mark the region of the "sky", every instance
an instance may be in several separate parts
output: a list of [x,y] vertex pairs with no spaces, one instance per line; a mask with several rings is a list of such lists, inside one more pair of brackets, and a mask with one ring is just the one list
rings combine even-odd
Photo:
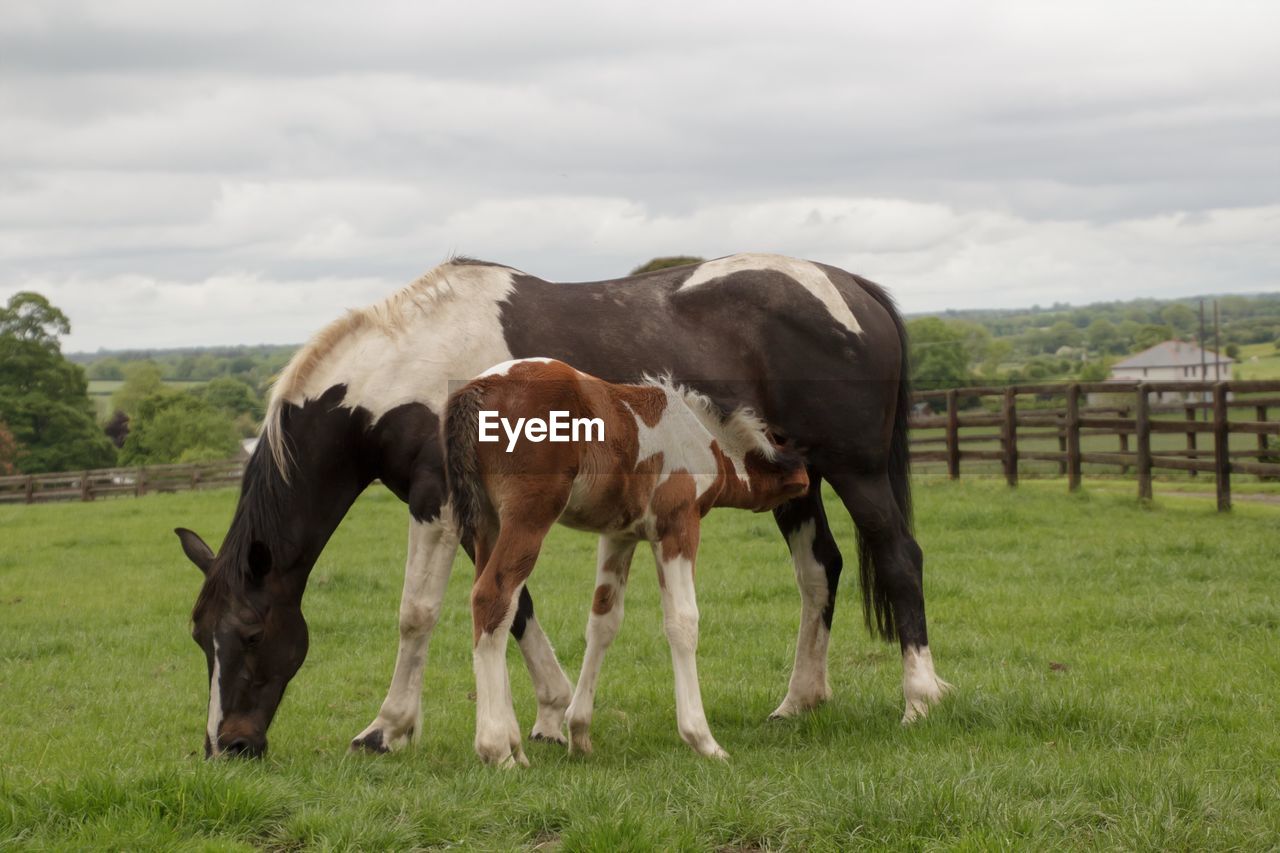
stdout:
[[295,0],[4,0],[0,23],[0,300],[22,289],[42,292],[72,319],[64,350],[299,342],[347,308],[378,300],[456,252],[497,261],[553,281],[613,278],[657,255],[777,252],[835,264],[885,284],[908,312],[1280,290],[1280,4],[1273,2],[839,2],[299,2]]

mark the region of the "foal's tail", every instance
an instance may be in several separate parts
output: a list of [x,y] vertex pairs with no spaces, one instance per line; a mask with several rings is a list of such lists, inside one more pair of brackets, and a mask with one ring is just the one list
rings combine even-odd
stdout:
[[478,525],[489,511],[489,503],[478,466],[477,451],[479,412],[486,388],[472,382],[451,395],[446,406],[442,435],[448,493],[463,543],[473,542]]
[[[910,475],[910,457],[908,428],[912,405],[910,377],[909,341],[905,323],[890,295],[878,286],[864,279],[858,278],[865,289],[885,310],[893,320],[899,340],[901,354],[896,393],[896,401],[886,474],[904,526],[910,531],[913,525],[913,514]],[[877,576],[875,561],[869,544],[859,530],[858,536],[860,579],[865,620],[869,630],[890,641],[898,639],[898,631],[890,594],[882,578]]]

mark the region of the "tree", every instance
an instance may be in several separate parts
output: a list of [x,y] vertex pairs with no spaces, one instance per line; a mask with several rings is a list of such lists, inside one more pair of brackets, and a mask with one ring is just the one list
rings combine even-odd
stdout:
[[1191,336],[1195,331],[1198,324],[1198,314],[1185,304],[1173,303],[1163,308],[1160,312],[1160,319],[1180,336]]
[[228,414],[234,418],[241,415],[250,415],[254,421],[259,420],[263,417],[263,405],[252,386],[240,379],[232,377],[220,377],[210,381],[199,390],[199,395],[215,408]]
[[1119,329],[1109,320],[1105,318],[1097,318],[1090,323],[1083,334],[1087,348],[1093,352],[1105,355],[1124,351]]
[[703,262],[703,258],[695,256],[665,256],[654,258],[632,270],[630,274],[635,275],[658,270]]
[[131,423],[131,428],[121,453],[121,461],[126,464],[162,464],[183,461],[204,461],[230,458],[239,447],[239,441],[229,417],[205,400],[193,393],[162,390],[141,400]]
[[1171,327],[1166,325],[1148,324],[1139,328],[1134,340],[1135,349],[1141,351],[1173,338],[1173,331]]
[[125,378],[123,365],[117,357],[106,357],[93,362],[85,369],[89,379],[96,380],[119,381]]
[[24,474],[101,467],[113,464],[116,452],[97,425],[83,369],[61,356],[59,335],[70,333],[68,317],[39,294],[19,291],[0,311],[0,420],[6,423],[18,446],[16,465]]
[[129,418],[127,414],[117,409],[104,427],[104,432],[112,442],[117,449],[122,448],[129,432]]
[[12,475],[16,473],[16,465],[19,448],[16,439],[5,423],[0,422],[0,476]]
[[912,374],[912,382],[921,388],[931,389],[961,387],[969,383],[970,375],[969,369],[970,359],[965,347],[965,332],[945,321],[932,316],[909,321],[908,328]]
[[151,360],[128,363],[123,369],[125,378],[124,383],[111,397],[111,406],[113,410],[120,411],[131,417],[136,416],[143,400],[158,393],[163,387],[163,378],[161,368]]

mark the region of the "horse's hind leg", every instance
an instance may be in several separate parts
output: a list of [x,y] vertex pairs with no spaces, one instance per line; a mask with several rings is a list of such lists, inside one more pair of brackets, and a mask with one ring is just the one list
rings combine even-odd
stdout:
[[905,711],[901,722],[909,723],[926,714],[951,686],[936,676],[928,643],[923,593],[923,555],[898,507],[887,476],[847,473],[827,478],[852,516],[861,537],[863,591],[870,623],[878,627],[886,639],[898,638],[903,658]]
[[491,553],[479,571],[472,591],[473,633],[473,658],[476,681],[476,751],[486,763],[507,766],[516,763],[528,766],[522,749],[520,731],[513,707],[506,658],[507,635],[516,614],[518,596],[534,565],[549,526],[522,524],[515,520],[509,520],[502,524]]
[[793,669],[786,697],[771,715],[771,719],[789,717],[827,701],[831,694],[827,676],[828,648],[837,587],[842,567],[842,557],[833,537],[822,504],[819,474],[810,470],[811,487],[809,493],[774,510],[775,519],[788,544],[801,597],[802,610]]
[[694,586],[694,560],[696,556],[698,533],[697,516],[685,522],[676,522],[672,535],[652,543],[655,559],[657,563],[664,617],[664,629],[670,645],[674,671],[678,729],[681,736],[697,753],[726,760],[729,756],[714,739],[707,722],[700,692],[696,662],[699,626],[699,617]]
[[595,592],[586,630],[586,647],[582,667],[568,713],[568,720],[572,750],[589,754],[592,750],[589,730],[593,714],[593,704],[599,674],[605,653],[620,628],[624,610],[624,599],[630,564],[635,548],[635,540],[601,536],[599,542]]
[[538,705],[537,717],[530,733],[530,739],[565,744],[563,732],[565,716],[573,691],[573,686],[561,667],[552,644],[536,620],[532,598],[527,589],[522,587],[519,594],[516,612],[510,631],[519,646],[532,681]]

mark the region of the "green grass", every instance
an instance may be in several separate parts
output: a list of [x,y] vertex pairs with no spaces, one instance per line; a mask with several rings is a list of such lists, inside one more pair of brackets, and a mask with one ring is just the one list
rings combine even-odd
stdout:
[[1241,346],[1237,364],[1233,369],[1233,379],[1280,379],[1280,351],[1273,342]]
[[[1280,844],[1280,598],[1276,572],[1278,507],[1249,505],[1219,517],[1209,501],[1171,497],[1144,508],[1126,494],[1064,494],[1060,483],[1029,483],[1012,492],[992,481],[922,482],[916,490],[934,656],[957,691],[921,725],[901,728],[901,671],[895,649],[869,640],[860,625],[852,572],[847,574],[831,653],[833,701],[813,714],[778,724],[764,721],[786,688],[799,605],[786,555],[768,517],[722,511],[708,521],[698,579],[703,631],[699,662],[709,721],[733,760],[726,765],[699,759],[675,732],[671,676],[652,571],[638,561],[627,603],[627,620],[604,668],[594,729],[595,755],[585,759],[539,743],[526,747],[534,767],[508,772],[481,767],[471,749],[474,722],[466,564],[462,559],[431,649],[423,739],[415,749],[385,757],[347,756],[346,743],[373,717],[391,672],[405,533],[404,508],[383,490],[362,497],[315,568],[306,602],[313,646],[271,732],[271,750],[264,762],[204,761],[200,754],[207,693],[203,659],[186,630],[200,575],[182,558],[170,528],[184,523],[215,539],[230,520],[235,495],[227,491],[0,510],[0,847],[172,849],[369,849],[456,846],[486,849],[756,849],[941,848],[1268,849]],[[545,551],[532,582],[542,620],[572,675],[577,669],[593,577],[591,537],[559,530]],[[532,692],[513,646],[513,686],[523,726],[532,724]],[[840,519],[837,530],[849,556],[852,530]]]

